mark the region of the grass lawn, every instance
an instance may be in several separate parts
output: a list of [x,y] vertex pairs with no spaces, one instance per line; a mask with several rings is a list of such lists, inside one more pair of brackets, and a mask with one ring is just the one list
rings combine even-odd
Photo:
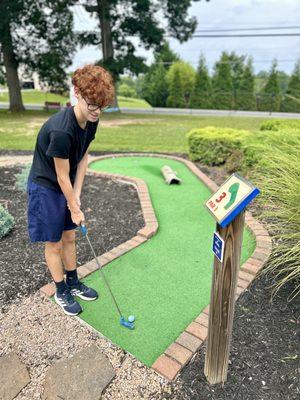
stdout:
[[[24,104],[44,104],[45,101],[60,102],[63,106],[68,102],[70,98],[51,93],[47,93],[36,90],[22,90],[22,96]],[[119,107],[136,108],[152,108],[146,101],[142,99],[130,98],[119,96],[118,95]],[[8,93],[0,92],[0,102],[8,102]]]
[[[263,118],[238,117],[191,116],[139,115],[129,114],[104,114],[100,121],[95,140],[91,144],[90,150],[99,151],[138,151],[171,152],[188,153],[188,144],[185,134],[194,128],[199,128],[212,125],[213,126],[227,127],[257,131],[264,120]],[[23,113],[13,114],[5,110],[0,110],[0,149],[33,150],[36,142],[36,137],[41,126],[51,114],[43,111],[27,111]]]

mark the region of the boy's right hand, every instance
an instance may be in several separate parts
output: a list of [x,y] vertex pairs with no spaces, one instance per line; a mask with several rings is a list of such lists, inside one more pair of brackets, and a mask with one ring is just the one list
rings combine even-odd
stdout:
[[79,226],[81,225],[79,224],[85,220],[85,218],[83,212],[79,209],[77,210],[71,210],[71,218],[74,223]]

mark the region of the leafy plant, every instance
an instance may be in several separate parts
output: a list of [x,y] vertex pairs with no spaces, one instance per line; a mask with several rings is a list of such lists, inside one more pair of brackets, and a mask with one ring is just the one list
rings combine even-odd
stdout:
[[15,223],[13,216],[1,205],[0,206],[0,239],[9,233],[9,232],[13,227]]

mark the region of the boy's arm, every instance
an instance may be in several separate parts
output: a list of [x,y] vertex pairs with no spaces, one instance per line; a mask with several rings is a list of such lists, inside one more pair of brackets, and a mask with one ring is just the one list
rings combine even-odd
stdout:
[[74,192],[76,196],[80,197],[81,192],[84,180],[84,178],[86,174],[88,162],[88,149],[79,163],[78,162],[77,170],[74,183]]
[[54,162],[56,171],[58,184],[59,184],[63,193],[64,194],[68,204],[71,211],[76,213],[76,212],[80,211],[80,209],[77,203],[76,199],[70,179],[69,174],[70,168],[69,159],[64,159],[56,157],[53,157]]

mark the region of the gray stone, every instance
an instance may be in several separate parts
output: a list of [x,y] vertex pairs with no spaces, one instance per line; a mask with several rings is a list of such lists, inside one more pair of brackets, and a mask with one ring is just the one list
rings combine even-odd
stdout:
[[30,382],[30,378],[26,367],[19,359],[16,353],[12,353],[0,357],[0,400],[10,400],[14,399],[21,390]]
[[43,399],[48,400],[99,400],[102,392],[105,388],[115,376],[115,372],[108,358],[99,350],[97,346],[93,345],[84,349],[67,360],[60,361],[50,367],[46,374]]

